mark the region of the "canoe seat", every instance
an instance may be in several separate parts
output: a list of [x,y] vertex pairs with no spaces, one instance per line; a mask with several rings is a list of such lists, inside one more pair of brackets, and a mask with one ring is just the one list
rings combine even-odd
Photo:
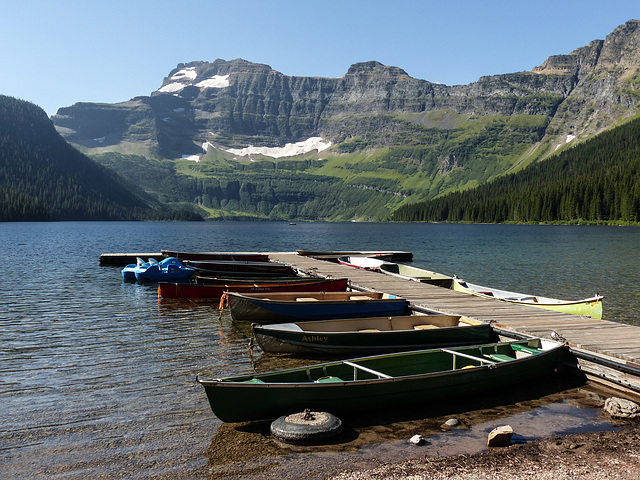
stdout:
[[371,300],[371,297],[362,295],[355,295],[348,298],[351,300]]
[[513,344],[511,345],[513,350],[525,353],[532,354],[536,354],[540,353],[540,350],[525,345]]
[[504,354],[499,354],[495,353],[497,354],[492,354],[484,355],[484,357],[488,358],[494,361],[499,362],[511,361],[515,358]]
[[252,378],[251,380],[248,380],[241,383],[246,383],[259,384],[266,383],[261,380],[256,378]]
[[298,302],[309,302],[318,301],[318,299],[317,298],[309,297],[297,297],[296,300]]
[[316,380],[315,379],[315,383],[324,383],[339,382],[343,382],[343,380],[338,377],[332,376],[327,376],[325,377],[321,377]]
[[370,328],[372,329],[362,329],[358,330],[358,332],[369,333],[376,333],[381,331],[378,329]]
[[521,297],[504,297],[505,300],[509,300],[523,302],[538,302],[538,301],[537,297],[529,296],[523,296],[525,297],[519,296]]
[[415,330],[435,329],[438,328],[436,325],[427,324],[423,324],[419,325],[414,325],[413,328]]

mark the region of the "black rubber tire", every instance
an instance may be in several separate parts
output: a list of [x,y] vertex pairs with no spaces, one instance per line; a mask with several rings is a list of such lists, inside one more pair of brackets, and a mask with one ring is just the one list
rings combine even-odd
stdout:
[[336,437],[343,432],[343,425],[340,419],[330,413],[324,412],[313,412],[315,416],[324,416],[322,422],[318,424],[312,424],[305,422],[292,422],[290,418],[294,415],[280,417],[271,423],[270,430],[272,435],[276,438],[285,442],[292,443],[319,443]]

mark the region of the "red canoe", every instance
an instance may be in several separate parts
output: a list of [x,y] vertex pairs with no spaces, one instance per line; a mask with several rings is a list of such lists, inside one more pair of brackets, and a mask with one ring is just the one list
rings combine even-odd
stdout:
[[251,284],[200,284],[178,283],[159,283],[158,292],[159,296],[165,299],[178,298],[213,299],[220,299],[225,291],[230,291],[244,293],[277,292],[293,292],[316,291],[333,292],[346,291],[348,284],[348,279],[344,278],[342,279],[310,279],[307,281],[291,283],[292,282],[258,282]]

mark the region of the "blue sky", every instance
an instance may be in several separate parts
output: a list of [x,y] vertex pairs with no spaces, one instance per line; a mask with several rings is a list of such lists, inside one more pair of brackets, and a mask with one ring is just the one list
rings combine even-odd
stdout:
[[640,3],[636,0],[533,0],[527,1],[431,0],[319,0],[315,1],[219,0],[5,0],[0,15],[0,66],[0,93],[36,103],[52,115],[57,109],[80,101],[114,103],[150,93],[160,87],[163,79],[180,62],[241,59],[266,64],[287,75],[341,77],[353,63],[372,60],[402,68],[413,77],[449,85],[472,83],[482,76],[530,70],[552,55],[568,53],[596,39],[603,39],[618,26],[631,19],[640,19]]

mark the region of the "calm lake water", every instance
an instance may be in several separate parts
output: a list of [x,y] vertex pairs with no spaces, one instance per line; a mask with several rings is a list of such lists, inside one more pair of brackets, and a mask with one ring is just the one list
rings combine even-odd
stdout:
[[220,376],[251,371],[247,337],[212,305],[159,302],[155,286],[122,282],[119,268],[98,266],[101,253],[158,252],[162,249],[190,251],[293,251],[297,249],[332,250],[401,250],[413,252],[415,265],[490,286],[562,298],[581,298],[598,293],[605,295],[605,319],[640,325],[640,288],[638,284],[640,229],[630,227],[321,223],[159,223],[0,223],[0,242],[4,266],[0,308],[0,478],[196,478],[209,461],[204,455],[221,424],[210,412],[202,387],[194,383],[195,374],[204,371]]

